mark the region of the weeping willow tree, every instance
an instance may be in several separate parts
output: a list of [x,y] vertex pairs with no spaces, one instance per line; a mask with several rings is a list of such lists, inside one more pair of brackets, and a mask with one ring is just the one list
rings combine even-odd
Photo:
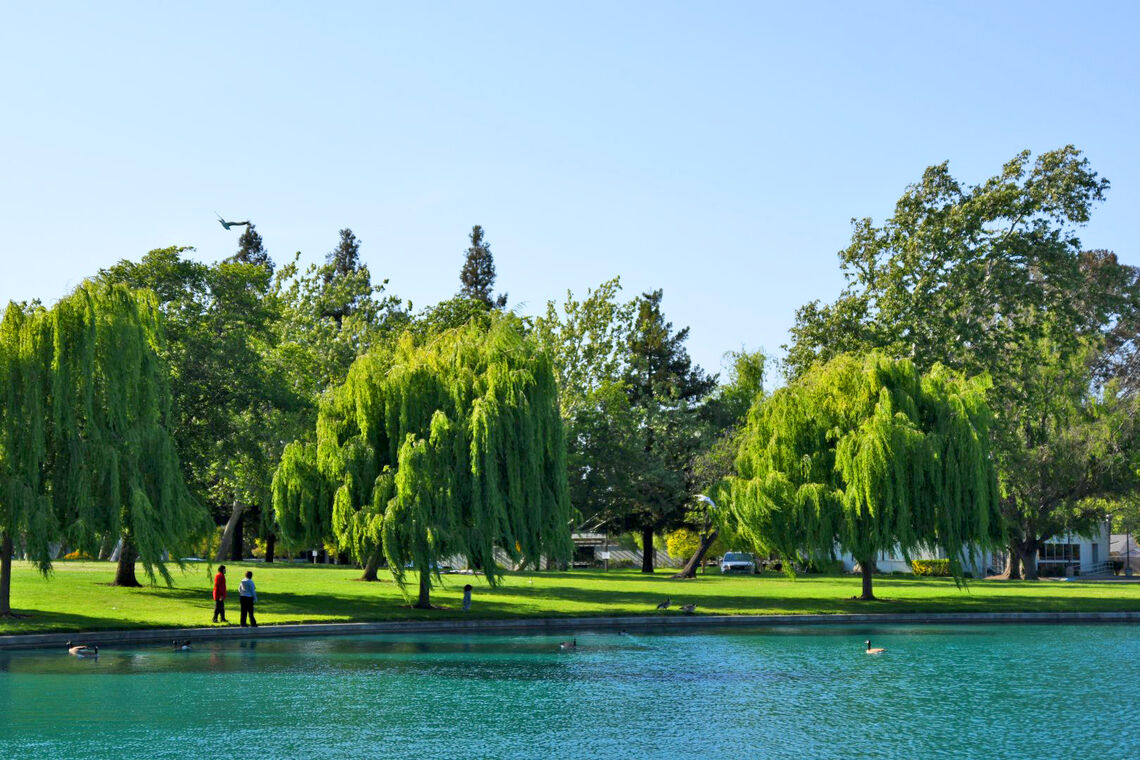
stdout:
[[846,354],[816,367],[751,410],[738,455],[729,504],[743,533],[759,550],[805,561],[833,557],[837,549],[850,553],[862,565],[863,599],[873,599],[872,574],[878,552],[898,550],[906,557],[919,550],[944,550],[956,579],[962,576],[964,562],[975,547],[998,546],[1002,536],[995,474],[988,450],[989,410],[985,400],[986,383],[980,379],[967,380],[939,366],[922,376],[908,360],[894,361],[874,352],[862,360]]
[[370,354],[355,361],[344,384],[325,398],[318,417],[315,446],[293,443],[286,450],[273,482],[274,506],[284,539],[295,544],[330,539],[374,572],[382,554],[403,589],[408,566],[419,572],[418,607],[430,607],[430,591],[439,560],[458,555],[483,572],[492,585],[500,578],[493,551],[500,547],[513,561],[537,564],[542,557],[568,558],[570,510],[565,470],[565,443],[558,402],[558,391],[549,357],[523,334],[518,318],[494,313],[438,335],[422,346],[406,335],[391,355]]
[[50,323],[43,309],[29,309],[10,303],[0,324],[0,476],[0,617],[12,615],[10,604],[11,565],[17,538],[22,541],[25,554],[43,570],[50,567],[51,553],[50,544],[59,534],[59,520],[53,508],[45,478],[47,439],[47,406],[50,381]]
[[5,611],[14,538],[20,538],[25,553],[44,573],[50,569],[51,543],[62,541],[94,553],[106,535],[123,539],[115,584],[138,586],[134,563],[141,560],[150,579],[171,581],[163,557],[184,547],[205,529],[207,516],[185,487],[175,446],[167,430],[171,400],[164,367],[156,351],[162,334],[154,296],[120,287],[87,282],[49,311],[10,306],[0,327],[0,385],[5,403],[0,413],[0,535],[3,571],[0,592]]
[[115,585],[138,586],[134,564],[140,560],[149,579],[171,581],[164,557],[188,551],[191,540],[205,532],[208,516],[186,488],[173,439],[169,433],[171,397],[165,367],[157,354],[162,336],[157,300],[152,294],[115,285],[87,283],[53,309],[55,347],[53,369],[55,387],[52,431],[55,444],[53,491],[62,502],[70,538],[79,547],[94,551],[101,535],[118,535],[122,540]]

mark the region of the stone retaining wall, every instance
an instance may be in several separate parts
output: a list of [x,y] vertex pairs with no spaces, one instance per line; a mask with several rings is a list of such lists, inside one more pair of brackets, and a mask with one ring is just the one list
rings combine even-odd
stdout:
[[987,613],[934,613],[704,616],[667,613],[658,615],[615,617],[488,619],[285,625],[263,625],[255,629],[235,626],[182,629],[155,629],[69,633],[27,634],[0,636],[0,649],[61,648],[68,640],[102,647],[168,644],[175,639],[199,642],[215,640],[397,633],[567,632],[587,630],[614,630],[662,631],[707,628],[830,625],[934,624],[1091,623],[1140,623],[1140,612],[991,612]]

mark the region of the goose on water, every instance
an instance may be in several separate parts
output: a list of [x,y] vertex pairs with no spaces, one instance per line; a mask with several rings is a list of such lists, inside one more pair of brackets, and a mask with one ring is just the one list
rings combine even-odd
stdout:
[[866,654],[878,654],[885,653],[886,649],[879,647],[872,648],[870,639],[865,641],[866,650]]
[[83,657],[98,656],[98,646],[90,645],[83,644],[79,645],[75,645],[69,640],[66,644],[69,654],[74,656]]

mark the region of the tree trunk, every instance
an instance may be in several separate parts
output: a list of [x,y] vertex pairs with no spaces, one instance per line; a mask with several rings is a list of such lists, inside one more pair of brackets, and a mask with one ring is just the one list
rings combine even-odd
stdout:
[[[215,562],[223,562],[230,558],[231,550],[234,541],[235,533],[239,528],[242,515],[245,510],[245,506],[236,499],[233,502],[231,515],[226,525],[217,551],[215,557]],[[238,558],[240,561],[240,554]]]
[[0,533],[0,617],[12,617],[10,602],[11,575],[13,551],[13,540],[7,533]]
[[1018,544],[1018,551],[1023,569],[1023,576],[1025,580],[1038,580],[1037,553],[1037,540],[1027,540]]
[[862,574],[862,593],[860,600],[866,601],[875,599],[872,588],[872,582],[874,566],[874,560],[859,560]]
[[365,565],[363,574],[360,579],[362,581],[378,581],[378,570],[382,554],[381,549],[377,548],[369,557]]
[[266,537],[266,542],[265,555],[264,559],[267,564],[274,562],[275,554],[275,546],[276,538],[274,532],[269,532]]
[[421,609],[431,609],[430,598],[430,570],[420,570],[419,593],[417,602],[414,606]]
[[244,557],[244,509],[243,514],[238,517],[234,527],[233,538],[231,545],[230,560],[234,562],[240,562]]
[[1018,580],[1022,578],[1021,569],[1021,561],[1020,556],[1012,540],[1006,551],[1006,568],[1002,573],[993,577],[1004,580]]
[[111,585],[125,587],[140,587],[141,583],[137,579],[135,572],[135,566],[138,553],[133,544],[128,540],[124,540],[118,562],[115,578]]
[[643,559],[641,573],[654,573],[654,557],[655,548],[653,543],[654,533],[652,527],[644,527],[642,530],[642,545]]
[[114,538],[113,533],[107,533],[104,537],[101,543],[97,559],[103,561],[107,560],[114,548]]
[[698,550],[681,571],[671,577],[678,579],[694,578],[696,574],[696,570],[700,565],[708,549],[716,539],[719,531],[715,529],[710,533],[702,535]]

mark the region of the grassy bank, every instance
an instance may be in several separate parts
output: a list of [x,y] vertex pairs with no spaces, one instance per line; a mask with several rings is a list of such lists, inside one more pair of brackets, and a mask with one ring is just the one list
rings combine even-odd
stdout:
[[[226,611],[232,623],[238,619],[235,585],[247,569],[253,569],[260,598],[257,610],[259,623],[351,622],[458,617],[464,583],[475,585],[472,616],[487,618],[650,614],[677,614],[679,604],[696,603],[698,614],[777,614],[800,613],[1052,611],[1140,611],[1140,584],[976,581],[961,590],[950,579],[885,576],[874,581],[879,601],[865,603],[851,598],[861,591],[858,577],[721,576],[713,573],[690,581],[672,581],[666,572],[647,577],[635,571],[581,571],[508,574],[498,588],[490,589],[482,578],[459,575],[442,576],[443,587],[433,591],[433,602],[447,609],[429,611],[413,610],[387,574],[377,583],[358,582],[359,570],[332,566],[229,563],[230,598]],[[14,564],[12,603],[17,612],[28,617],[0,620],[0,634],[56,631],[207,626],[211,618],[210,579],[206,565],[193,565],[185,574],[174,568],[175,585],[125,589],[111,587],[114,565],[100,562],[60,562],[47,580],[25,563]],[[665,613],[655,612],[655,604],[667,597],[673,598],[674,608]]]

